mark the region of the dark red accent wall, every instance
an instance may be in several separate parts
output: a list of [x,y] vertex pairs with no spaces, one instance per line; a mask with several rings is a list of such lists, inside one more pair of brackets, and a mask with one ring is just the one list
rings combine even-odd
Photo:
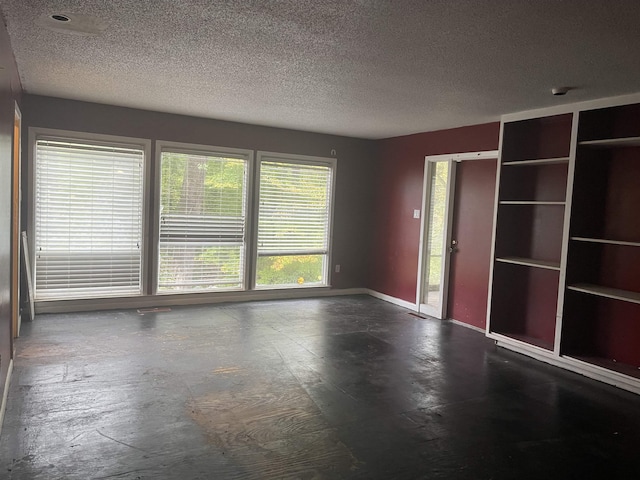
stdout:
[[375,183],[374,222],[369,282],[368,287],[378,292],[413,303],[416,299],[418,257],[421,220],[413,219],[413,210],[421,209],[424,162],[425,156],[442,154],[492,150],[497,150],[499,141],[499,122],[385,139],[377,141],[378,153]]
[[[33,95],[24,95],[23,127],[37,127],[197,144],[326,157],[331,157],[334,149],[338,159],[335,194],[333,249],[333,264],[341,264],[341,272],[332,274],[332,287],[337,288],[363,287],[366,283],[371,224],[375,165],[374,141],[215,120]],[[22,151],[27,151],[26,137]],[[152,146],[152,159],[156,156]]]
[[11,233],[12,147],[15,102],[20,100],[21,88],[15,61],[5,26],[0,21],[0,88],[0,400],[3,396],[5,384],[12,355],[12,332],[10,312],[10,281]]

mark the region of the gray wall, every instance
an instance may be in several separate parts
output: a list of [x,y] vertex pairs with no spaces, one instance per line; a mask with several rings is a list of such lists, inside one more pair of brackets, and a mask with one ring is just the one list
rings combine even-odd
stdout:
[[[23,101],[23,128],[36,127],[49,128],[198,144],[327,157],[335,150],[338,160],[334,220],[333,263],[341,264],[341,272],[333,275],[332,287],[337,288],[365,287],[367,282],[367,267],[372,219],[373,158],[375,145],[373,141],[214,120],[32,95],[25,95]],[[27,146],[26,141],[23,145],[25,153]]]

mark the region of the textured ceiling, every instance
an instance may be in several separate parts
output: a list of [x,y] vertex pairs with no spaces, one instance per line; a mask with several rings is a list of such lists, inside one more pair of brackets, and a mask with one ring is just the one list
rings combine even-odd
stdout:
[[[570,102],[640,91],[640,1],[636,0],[226,0],[111,0],[0,0],[25,91],[30,93],[227,120],[367,138],[380,138],[498,120],[500,114]],[[46,29],[39,17],[56,12],[96,17],[106,29],[97,36],[70,35]],[[551,86],[576,86],[566,97],[550,96]]]

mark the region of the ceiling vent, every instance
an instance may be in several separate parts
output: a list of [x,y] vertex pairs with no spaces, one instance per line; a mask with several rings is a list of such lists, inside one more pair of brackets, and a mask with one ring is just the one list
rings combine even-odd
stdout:
[[106,29],[107,25],[104,21],[95,17],[80,14],[62,13],[57,13],[53,14],[46,14],[41,16],[36,20],[36,24],[46,29],[62,33],[85,36],[95,36],[99,35]]

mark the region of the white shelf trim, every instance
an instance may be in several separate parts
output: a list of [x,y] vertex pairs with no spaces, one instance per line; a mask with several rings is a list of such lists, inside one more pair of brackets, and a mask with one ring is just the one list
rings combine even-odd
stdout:
[[506,161],[501,164],[504,166],[526,166],[539,165],[556,164],[569,163],[569,157],[555,157],[557,158],[533,159],[514,161]]
[[594,238],[586,237],[572,236],[570,239],[573,241],[577,241],[591,243],[595,243],[615,245],[628,246],[640,247],[640,242],[636,242],[622,241],[606,239]]
[[555,358],[554,352],[543,347],[509,336],[509,335],[491,331],[486,336],[498,342],[498,346],[509,346],[510,349],[533,356],[538,359],[547,358]]
[[612,299],[624,301],[632,303],[640,304],[640,293],[619,289],[584,283],[569,285],[567,288],[574,291],[585,293]]
[[[553,352],[543,351],[537,347],[493,332],[490,320],[492,299],[490,290],[487,312],[487,336],[495,340],[498,345],[607,383],[640,394],[640,378],[635,375],[629,375],[626,369],[615,368],[605,362],[567,356],[563,355],[560,348],[560,340],[562,329],[563,300],[568,289],[582,291],[587,294],[603,296],[640,304],[640,293],[614,289],[593,285],[576,284],[566,285],[565,271],[570,268],[567,264],[567,251],[571,246],[571,241],[630,247],[640,247],[640,239],[631,238],[634,242],[576,235],[572,237],[569,228],[569,223],[572,204],[573,170],[576,162],[576,152],[577,148],[594,149],[640,147],[640,137],[612,138],[580,142],[578,138],[578,117],[581,113],[599,109],[640,103],[640,92],[632,95],[613,97],[503,115],[501,119],[500,135],[501,159],[497,179],[500,186],[500,171],[504,166],[507,170],[513,166],[529,166],[533,169],[551,163],[568,163],[568,179],[561,261],[559,270],[560,286],[556,324],[556,338]],[[565,159],[524,159],[520,161],[503,157],[504,125],[513,122],[569,113],[573,114],[572,132],[569,157]],[[496,218],[499,208],[495,208],[492,253],[493,259],[490,276],[490,284],[493,284],[494,268],[501,262],[532,266],[531,259],[507,257],[498,257],[495,246],[496,234]],[[496,206],[501,203],[496,193]]]
[[623,375],[640,380],[640,367],[637,367],[610,359],[592,356],[578,356],[568,355],[564,358],[570,358],[573,360],[595,367],[603,369],[609,372],[614,372],[617,374]]
[[567,203],[563,201],[516,201],[507,200],[503,201],[499,201],[499,204],[504,205],[546,205],[559,206],[563,206]]
[[535,259],[520,257],[495,257],[497,262],[513,264],[524,266],[547,269],[559,271],[560,269],[560,263],[556,262],[544,261]]
[[627,147],[640,146],[640,137],[624,137],[622,138],[616,138],[596,140],[584,141],[579,142],[580,147],[581,146],[600,148]]

